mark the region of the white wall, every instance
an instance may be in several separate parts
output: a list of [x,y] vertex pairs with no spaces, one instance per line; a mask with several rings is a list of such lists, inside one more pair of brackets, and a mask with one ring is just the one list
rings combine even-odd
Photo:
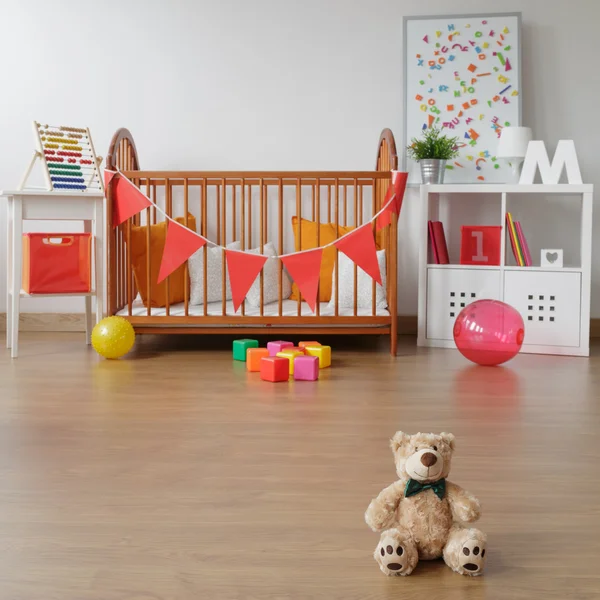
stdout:
[[[0,112],[0,188],[14,188],[32,153],[30,120],[90,126],[98,153],[105,155],[111,136],[118,127],[127,126],[134,134],[143,167],[171,169],[372,169],[378,136],[382,127],[391,127],[400,143],[402,116],[402,20],[404,15],[523,11],[523,84],[524,122],[553,149],[559,138],[575,139],[585,182],[600,184],[594,115],[600,92],[600,81],[593,71],[600,3],[595,0],[546,1],[541,0],[479,0],[428,0],[194,0],[105,0],[101,4],[64,0],[0,0],[3,27],[0,39],[2,105]],[[416,314],[416,237],[417,195],[413,189],[407,195],[401,224],[399,313]],[[83,307],[75,300],[27,299],[22,311],[81,311]],[[593,279],[592,315],[600,318],[600,262],[595,261]],[[5,247],[0,248],[0,312],[5,311]],[[5,206],[0,207],[0,231],[5,232]]]

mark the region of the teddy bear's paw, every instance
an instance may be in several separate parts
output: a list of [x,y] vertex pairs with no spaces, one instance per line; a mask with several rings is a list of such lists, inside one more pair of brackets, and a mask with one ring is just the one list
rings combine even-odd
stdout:
[[403,542],[399,537],[397,533],[393,534],[390,531],[390,535],[384,533],[375,551],[374,556],[382,571],[385,575],[392,576],[404,576],[410,574],[416,564],[416,551],[411,543],[407,541]]
[[482,574],[485,560],[486,548],[486,544],[485,540],[479,537],[472,537],[465,541],[460,552],[457,572],[464,575],[473,576],[477,576]]

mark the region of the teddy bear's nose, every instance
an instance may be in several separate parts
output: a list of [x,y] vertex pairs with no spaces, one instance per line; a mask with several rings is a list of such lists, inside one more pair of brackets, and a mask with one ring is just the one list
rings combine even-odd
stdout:
[[430,467],[436,464],[437,460],[437,459],[436,455],[430,452],[425,452],[421,457],[421,461],[424,466],[429,467]]

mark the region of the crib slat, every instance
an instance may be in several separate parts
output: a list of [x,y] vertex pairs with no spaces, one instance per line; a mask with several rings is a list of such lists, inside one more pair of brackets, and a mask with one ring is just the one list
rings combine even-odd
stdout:
[[[372,209],[371,216],[375,215],[377,211],[377,189],[376,180],[374,179],[372,183]],[[376,281],[372,278],[372,316],[376,316]],[[372,223],[372,230],[374,237],[376,232],[376,223],[374,220]]]
[[[222,235],[220,243],[226,247],[226,194],[225,179],[222,179],[221,186],[217,188],[218,205],[217,209],[217,213],[220,205],[221,209],[221,233]],[[222,315],[226,316],[226,256],[225,251],[221,251],[222,269]]]
[[[147,280],[146,284],[147,290],[146,289],[147,303],[147,315],[151,317],[151,305],[150,301],[151,295],[151,259],[150,255],[151,239],[151,209],[149,206],[146,210],[146,276]],[[146,195],[150,198],[150,184],[148,179],[146,182]]]
[[[316,184],[316,189],[315,204],[317,227],[317,247],[320,247],[320,218],[321,220],[320,212],[321,214],[320,205],[320,181],[317,177]],[[320,286],[320,280],[317,289],[316,316],[320,316],[320,304],[319,300]]]
[[[184,315],[187,317],[189,314],[189,273],[187,260],[184,264]],[[186,177],[184,180],[184,222],[186,227],[189,227],[188,211],[189,205],[189,191],[188,180]]]
[[[168,179],[165,182],[165,211],[168,216],[172,218],[172,209],[171,186]],[[166,282],[165,288],[166,298],[165,312],[166,316],[170,316],[170,276],[167,276],[165,280]]]
[[248,184],[248,232],[247,230],[248,235],[248,240],[247,249],[252,249],[252,185]]
[[[241,184],[241,221],[240,225],[241,233],[241,249],[245,250],[246,221],[245,214],[246,214],[245,209],[246,209],[245,204],[246,204],[245,197],[245,181],[246,180],[242,179]],[[245,314],[245,300],[241,306],[241,315],[244,316]]]
[[[283,253],[283,183],[280,178],[278,186],[278,230],[279,234],[278,251],[280,257]],[[278,289],[279,315],[282,316],[283,312],[282,304],[283,300],[283,264],[280,259],[278,262],[279,274]]]
[[[207,301],[208,296],[207,293],[207,267],[208,269],[207,260],[208,244],[203,245],[203,310],[204,316],[208,316]],[[207,186],[205,179],[202,188],[202,194],[201,198],[202,204],[201,210],[202,214],[202,234],[206,239],[207,235]]]
[[[301,180],[299,177],[296,182],[296,204],[297,226],[297,231],[298,243],[297,250],[302,250],[302,234],[301,236],[302,229],[301,225],[302,217],[302,189]],[[297,292],[297,315],[301,317],[301,294],[299,290],[298,286],[296,286]]]
[[345,183],[343,186],[343,195],[344,215],[344,227],[347,227],[347,186]]
[[220,186],[218,182],[215,184],[216,198],[216,243],[220,245],[221,243],[221,218],[220,209],[221,205],[220,190]]
[[237,241],[237,233],[236,229],[237,223],[236,224],[237,219],[236,208],[236,196],[237,184],[233,182],[232,189],[232,240],[233,242]]
[[[355,227],[358,228],[362,222],[362,185],[358,187],[356,179],[355,184]],[[357,266],[355,262],[353,265],[354,291],[354,316],[357,316],[358,312],[358,289]]]
[[[265,223],[264,210],[264,191],[263,180],[261,179],[259,184],[260,202],[259,210],[260,220],[260,244],[259,251],[262,255],[264,248]],[[260,317],[264,316],[264,277],[262,269],[259,276],[260,278]]]
[[[335,249],[335,302],[334,300],[335,308],[335,317],[339,316],[339,253],[337,247]],[[334,210],[335,217],[336,239],[340,238],[339,223],[339,186],[336,178],[335,187],[335,212]]]

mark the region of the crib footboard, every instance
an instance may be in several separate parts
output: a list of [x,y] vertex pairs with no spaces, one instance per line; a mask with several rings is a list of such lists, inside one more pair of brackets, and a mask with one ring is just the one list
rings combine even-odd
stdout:
[[[332,245],[324,252],[317,302],[313,312],[296,289],[282,263],[276,256],[330,243],[358,226],[368,223],[382,206],[397,160],[393,136],[388,129],[383,132],[379,144],[376,170],[360,172],[250,172],[150,171],[140,170],[136,147],[128,130],[120,129],[113,138],[107,157],[107,168],[122,171],[154,204],[115,228],[112,223],[113,197],[112,185],[107,191],[108,213],[108,314],[118,314],[128,319],[139,333],[219,333],[276,334],[295,333],[308,335],[321,333],[352,334],[390,334],[392,354],[396,352],[397,318],[397,218],[381,231],[373,230],[379,252],[380,266],[386,280],[383,288],[365,275]],[[159,286],[156,278],[166,233],[165,217],[162,212],[215,243],[218,247],[204,246]],[[270,257],[238,311],[234,311],[228,280],[225,254],[220,247],[256,252]]]

